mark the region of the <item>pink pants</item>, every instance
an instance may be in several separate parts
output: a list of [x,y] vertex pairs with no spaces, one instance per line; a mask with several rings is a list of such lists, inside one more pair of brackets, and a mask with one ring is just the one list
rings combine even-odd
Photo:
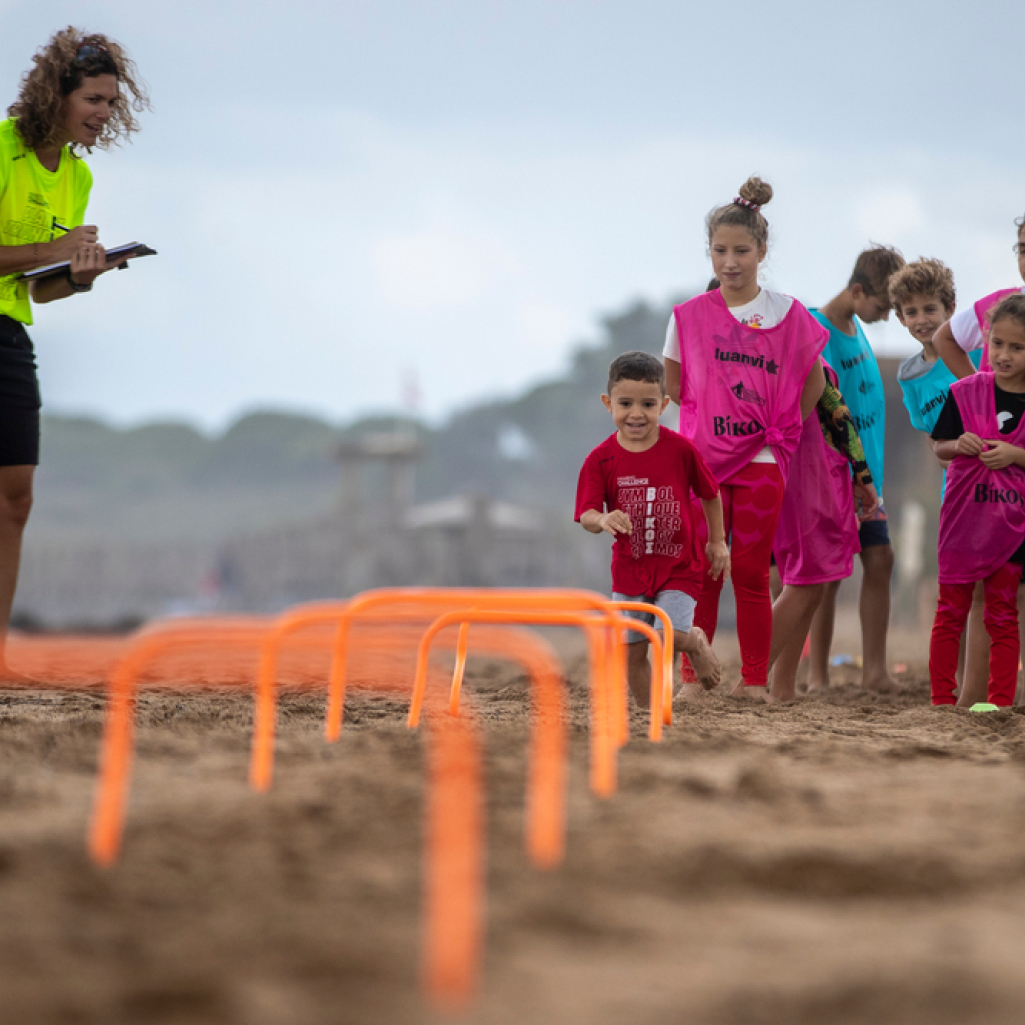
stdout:
[[[731,578],[736,598],[738,640],[741,648],[743,681],[749,686],[766,686],[772,626],[772,610],[769,586],[770,557],[784,494],[783,478],[775,463],[752,463],[721,485],[725,532],[731,548]],[[695,622],[712,641],[716,632],[719,602],[724,579],[713,580],[708,574],[709,565],[706,560],[702,592],[695,611]],[[706,522],[701,514],[698,527],[702,553],[708,538]]]
[[[984,580],[985,609],[984,620],[991,640],[988,697],[990,703],[1000,706],[1012,706],[1015,697],[1019,657],[1017,593],[1022,567],[1009,562]],[[940,584],[938,604],[930,641],[929,670],[933,705],[951,705],[955,703],[955,672],[958,661],[959,641],[969,613],[975,583]]]

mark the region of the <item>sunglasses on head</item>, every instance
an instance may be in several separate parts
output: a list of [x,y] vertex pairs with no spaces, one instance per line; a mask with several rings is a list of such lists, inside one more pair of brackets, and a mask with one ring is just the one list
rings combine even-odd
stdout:
[[76,50],[76,63],[82,63],[106,53],[107,53],[107,48],[101,44],[83,44]]

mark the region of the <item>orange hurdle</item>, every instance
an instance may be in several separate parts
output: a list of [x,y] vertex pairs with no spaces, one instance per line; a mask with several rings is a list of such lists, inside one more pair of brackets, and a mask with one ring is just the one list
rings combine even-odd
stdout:
[[109,865],[116,859],[121,843],[134,744],[134,707],[138,678],[148,662],[174,646],[190,640],[199,640],[231,646],[251,645],[270,627],[266,621],[240,620],[227,626],[223,620],[208,623],[186,621],[143,633],[116,666],[111,676],[109,704],[104,727],[99,776],[88,843],[91,856],[99,865]]
[[[644,633],[655,648],[657,657],[652,666],[652,706],[650,731],[654,739],[660,738],[662,725],[661,702],[663,692],[661,676],[661,641],[653,629],[644,623],[626,619],[607,609],[600,610],[598,615],[582,612],[536,612],[513,610],[487,610],[477,609],[444,614],[432,623],[421,639],[408,722],[412,729],[417,725],[425,693],[430,650],[434,637],[447,627],[464,622],[505,623],[528,623],[542,625],[571,625],[583,628],[588,638],[592,664],[600,662],[603,656],[604,634],[608,624],[618,631],[627,623]],[[619,723],[609,702],[615,700],[615,695],[601,684],[593,684],[592,689],[593,721],[591,735],[591,784],[596,793],[606,797],[615,791],[617,735],[613,732]]]
[[608,601],[608,606],[616,610],[645,612],[656,616],[663,624],[663,667],[662,672],[663,688],[662,711],[664,725],[672,725],[674,643],[675,643],[673,624],[667,612],[653,604],[641,602],[619,601]]
[[[535,706],[529,758],[526,822],[527,850],[534,864],[541,868],[551,868],[562,861],[565,847],[565,805],[567,742],[565,694],[559,661],[549,644],[535,634],[502,626],[498,628],[479,628],[475,638],[478,649],[521,662],[528,672]],[[459,706],[458,695],[450,695],[449,716],[458,716]],[[461,627],[459,641],[465,658],[464,631]],[[470,625],[468,621],[463,624],[467,633]]]
[[[491,608],[504,607],[536,608],[540,605],[553,610],[591,609],[597,611],[606,611],[608,603],[603,595],[580,589],[520,589],[498,590],[483,588],[383,588],[365,592],[353,598],[339,618],[333,657],[325,731],[327,739],[333,742],[339,738],[343,720],[348,638],[353,620],[388,606],[416,606],[416,615],[404,614],[403,618],[422,618],[427,609],[447,606],[451,609],[463,607]],[[599,659],[597,669],[604,674],[609,667],[604,659]],[[613,673],[619,668],[619,659],[612,659]],[[617,635],[613,654],[622,649]],[[615,683],[614,674],[610,682]]]
[[480,747],[476,730],[468,719],[454,719],[437,710],[430,717],[427,753],[428,786],[426,795],[423,903],[424,938],[421,950],[423,988],[442,1009],[457,1010],[466,1004],[475,992],[483,941],[485,872],[484,807]]
[[[660,706],[665,699],[666,689],[664,683],[665,663],[662,640],[649,624],[633,619],[619,618],[619,624],[629,622],[653,644],[656,657],[651,676],[651,721],[648,728],[648,737],[656,743],[662,739],[662,726],[664,715]],[[449,692],[449,715],[459,715],[459,696],[462,692],[462,680],[466,665],[470,621],[476,618],[477,609],[469,609],[459,625],[459,639],[456,645],[455,669],[452,675],[452,686]],[[637,609],[647,612],[650,607],[641,602],[609,602],[611,608]],[[488,619],[487,622],[500,622],[515,623],[527,621],[519,612],[506,611],[507,618],[499,620]],[[449,622],[458,622],[459,613],[452,612],[448,616]],[[672,700],[672,684],[670,677],[668,693],[670,704]],[[417,675],[420,671],[420,660],[417,656]],[[661,672],[657,667],[659,660],[663,663]],[[545,625],[541,620],[529,620],[540,624]],[[668,615],[660,609],[663,616],[668,620]],[[410,705],[410,718],[414,712]],[[571,625],[581,625],[577,620]],[[505,612],[506,610],[493,610],[497,612]],[[417,690],[414,682],[414,696]]]

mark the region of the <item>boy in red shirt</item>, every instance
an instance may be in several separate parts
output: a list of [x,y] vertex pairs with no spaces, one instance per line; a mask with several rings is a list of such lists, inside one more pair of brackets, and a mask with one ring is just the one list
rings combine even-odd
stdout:
[[[668,402],[662,361],[644,352],[627,352],[612,362],[603,403],[612,415],[617,431],[589,454],[579,475],[575,518],[588,532],[613,535],[612,575],[614,600],[648,601],[665,610],[673,623],[675,651],[686,653],[701,683],[684,685],[682,696],[690,699],[719,684],[720,665],[702,629],[693,626],[694,609],[702,588],[702,561],[693,521],[692,491],[700,501],[710,530],[706,551],[712,577],[730,576],[730,554],[725,541],[720,488],[693,444],[658,422]],[[638,632],[626,632],[630,689],[641,708],[649,705],[648,643]],[[652,614],[629,612],[625,615],[659,626]]]

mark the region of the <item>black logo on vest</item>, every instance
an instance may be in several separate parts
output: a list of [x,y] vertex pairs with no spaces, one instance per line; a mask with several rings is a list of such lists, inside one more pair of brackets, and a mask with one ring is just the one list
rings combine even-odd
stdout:
[[750,366],[754,368],[763,369],[772,375],[777,375],[780,365],[770,357],[767,361],[762,354],[749,354],[737,352],[724,351],[717,346],[715,350],[715,358],[719,361],[727,363],[733,363]]
[[874,412],[867,416],[852,415],[856,431],[861,432],[873,428],[878,421],[879,417],[878,412]]
[[713,417],[714,434],[716,437],[727,436],[732,437],[753,435],[765,431],[764,426],[754,419],[748,420],[739,419],[734,420],[731,415]]
[[924,418],[934,409],[944,404],[949,396],[949,391],[945,390],[929,399],[925,404],[920,407],[920,415]]
[[867,360],[868,354],[862,351],[858,356],[851,358],[841,358],[840,363],[842,370],[850,370]]
[[739,400],[762,406],[765,404],[765,400],[754,390],[746,388],[741,381],[729,389]]
[[1019,493],[1011,488],[1004,489],[988,486],[984,483],[980,483],[975,486],[974,501],[978,503],[1001,503],[1015,505],[1025,505],[1025,498]]

